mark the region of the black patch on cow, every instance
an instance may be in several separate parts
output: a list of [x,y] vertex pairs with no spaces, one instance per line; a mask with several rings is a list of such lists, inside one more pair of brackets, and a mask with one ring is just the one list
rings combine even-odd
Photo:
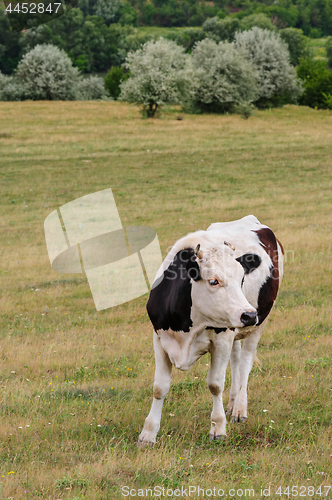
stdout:
[[206,327],[207,330],[214,330],[216,334],[220,334],[218,333],[223,332],[227,330],[227,328],[218,328],[210,326]]
[[260,243],[271,259],[272,263],[270,269],[270,275],[260,289],[258,297],[258,308],[257,306],[258,321],[257,325],[259,325],[265,320],[272,308],[278,292],[279,284],[278,252],[277,241],[275,236],[271,229],[267,228],[263,228],[255,231],[259,237]]
[[235,259],[242,265],[242,266],[244,270],[245,274],[249,274],[259,267],[261,263],[261,258],[256,254],[247,253]]
[[[189,258],[187,264],[186,263],[186,268],[189,278],[193,279],[195,281],[199,281],[202,279],[200,273],[199,264],[198,266],[196,255],[193,253]],[[185,249],[188,250],[193,250],[191,249]]]
[[197,281],[201,279],[198,265],[196,261],[196,257],[192,248],[187,248],[178,252],[169,266],[164,272],[163,278],[157,286],[151,290],[147,305],[147,311],[156,332],[161,329],[168,330],[189,332],[192,322],[190,315],[192,306],[191,291],[191,279]]

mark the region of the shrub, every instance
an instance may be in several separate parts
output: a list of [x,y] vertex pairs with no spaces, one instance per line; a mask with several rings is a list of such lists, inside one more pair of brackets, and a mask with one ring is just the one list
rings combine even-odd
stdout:
[[73,68],[70,58],[61,50],[51,45],[38,45],[25,55],[19,64],[15,77],[6,77],[0,73],[0,100],[9,100],[11,101],[24,99],[41,100],[88,100],[101,99],[106,97],[103,78],[92,76],[84,79],[79,76],[79,72],[77,68]]
[[130,76],[129,72],[124,73],[124,67],[115,67],[115,66],[110,69],[105,78],[104,84],[107,92],[112,97],[116,100],[119,96],[121,91],[120,86],[121,82],[127,80]]
[[299,83],[296,78],[296,71],[291,65],[289,59],[289,54],[286,43],[281,40],[280,35],[272,31],[261,29],[256,27],[251,30],[235,34],[235,45],[255,67],[258,73],[258,87],[259,93],[258,98],[255,102],[256,106],[261,108],[266,107],[277,106],[291,102],[295,102],[302,91]]
[[283,41],[287,44],[290,55],[290,60],[291,64],[295,66],[299,64],[300,59],[308,55],[309,51],[307,39],[304,35],[302,30],[294,28],[286,28],[279,31],[279,33]]
[[79,69],[79,71],[83,73],[87,71],[89,63],[85,55],[83,53],[76,58],[73,59],[73,65]]
[[326,43],[325,48],[328,61],[328,64],[331,69],[332,67],[332,37],[330,36],[329,36],[326,41]]
[[172,41],[160,38],[157,42],[150,41],[144,44],[142,48],[127,55],[125,67],[130,70],[130,76],[128,80],[121,83],[121,93],[118,99],[142,105],[143,114],[148,117],[152,117],[160,106],[167,104],[177,104],[182,102],[186,89],[189,83],[189,76],[186,68],[188,56],[184,53],[184,49]]
[[106,22],[107,23],[114,22],[116,16],[123,5],[123,1],[121,0],[97,0],[96,4],[95,5],[95,14],[103,18]]
[[190,52],[195,44],[205,38],[206,38],[206,33],[200,28],[196,28],[190,27],[183,30],[173,31],[167,34],[166,38],[174,41],[179,45],[181,45],[185,48],[186,52]]
[[90,76],[87,78],[83,78],[79,79],[75,86],[75,96],[76,100],[95,100],[102,99],[106,97],[106,95],[103,78],[96,76]]
[[330,108],[331,100],[330,96],[332,93],[332,72],[326,66],[326,62],[321,60],[303,59],[297,69],[298,77],[303,80],[304,92],[299,101],[300,104],[309,106],[315,108],[325,109]]
[[275,26],[273,24],[271,20],[267,15],[263,13],[258,13],[260,14],[253,14],[242,18],[242,25],[243,29],[248,30],[249,30],[254,27],[258,27],[262,29],[264,29],[275,30]]
[[232,44],[228,42],[221,42],[218,44],[214,41],[210,39],[206,39],[196,44],[192,53],[192,63],[194,74],[193,74],[191,90],[191,101],[195,107],[202,111],[217,112],[232,112],[242,104],[242,109],[244,109],[243,103],[247,103],[253,101],[257,96],[256,72],[250,62],[246,61],[242,54],[236,50]]
[[12,76],[3,75],[0,71],[0,101],[17,101],[21,100],[22,92],[21,88]]
[[224,19],[219,19],[218,17],[214,17],[206,20],[202,27],[203,31],[206,32],[207,36],[217,42],[222,41],[233,41],[235,37],[235,33],[241,30],[241,22],[236,18],[232,18],[228,17]]
[[72,66],[72,62],[65,52],[52,45],[38,45],[25,55],[19,63],[16,74],[17,80],[21,87],[24,98],[35,100],[68,100],[75,99],[76,87],[79,77],[79,73],[78,69]]
[[119,22],[122,26],[129,25],[138,26],[138,15],[136,10],[126,2],[125,2],[119,11],[120,19],[119,17]]
[[309,37],[315,39],[321,38],[322,37],[322,33],[321,29],[317,28],[311,28],[309,32]]

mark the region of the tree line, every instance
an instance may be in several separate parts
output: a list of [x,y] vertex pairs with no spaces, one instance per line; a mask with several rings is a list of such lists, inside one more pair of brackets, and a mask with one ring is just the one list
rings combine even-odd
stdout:
[[248,30],[254,26],[264,29],[277,30],[281,33],[290,28],[302,30],[303,35],[316,37],[332,35],[332,0],[286,0],[258,2],[251,0],[216,0],[212,2],[202,2],[195,0],[129,0],[80,0],[77,8],[73,8],[64,15],[46,24],[18,33],[12,32],[4,7],[0,5],[0,71],[5,74],[11,74],[16,68],[23,55],[39,44],[52,44],[65,51],[71,59],[74,66],[84,73],[106,72],[113,66],[122,66],[129,51],[134,51],[148,41],[157,38],[153,33],[139,31],[136,26],[174,26],[187,28],[167,34],[167,38],[172,39],[184,47],[187,52],[191,51],[195,43],[207,37],[220,41],[234,39],[235,32]]
[[[144,116],[153,117],[159,108],[166,104],[181,104],[184,110],[191,113],[213,112],[218,113],[229,113],[236,112],[248,117],[252,114],[254,107],[263,108],[280,106],[289,103],[297,103],[319,108],[332,108],[332,72],[324,60],[316,60],[309,56],[300,58],[300,64],[295,68],[288,48],[293,45],[293,60],[298,53],[294,48],[299,35],[298,30],[288,32],[288,37],[295,35],[294,44],[286,43],[277,31],[254,27],[249,30],[235,32],[233,41],[215,40],[211,35],[195,43],[190,53],[186,53],[185,48],[174,41],[161,38],[155,41],[150,40],[138,49],[128,53],[123,66],[111,68],[105,79],[97,76],[84,77],[65,52],[52,44],[39,44],[24,55],[13,75],[0,74],[0,100],[72,100],[117,99],[140,105]],[[332,67],[332,36],[327,41],[329,63]]]

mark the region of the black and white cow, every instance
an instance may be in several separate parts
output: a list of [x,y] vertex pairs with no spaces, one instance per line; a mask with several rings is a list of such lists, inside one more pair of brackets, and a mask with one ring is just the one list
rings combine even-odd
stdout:
[[157,274],[147,305],[147,310],[154,328],[153,338],[156,364],[152,406],[139,438],[140,445],[155,443],[160,424],[163,402],[170,388],[172,364],[181,370],[187,370],[204,354],[210,351],[211,365],[206,378],[213,400],[213,408],[211,416],[210,440],[216,440],[226,435],[226,419],[222,398],[227,365],[230,359],[232,379],[228,409],[232,422],[245,421],[247,417],[247,387],[248,379],[255,357],[258,342],[277,295],[283,269],[283,248],[271,229],[259,222],[252,214],[236,221],[212,224],[207,231],[199,231],[190,234],[176,242]]

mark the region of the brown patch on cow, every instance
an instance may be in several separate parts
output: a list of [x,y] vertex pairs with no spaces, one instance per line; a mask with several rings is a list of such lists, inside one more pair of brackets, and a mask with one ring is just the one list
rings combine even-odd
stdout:
[[209,389],[211,393],[213,396],[217,396],[219,395],[221,391],[220,387],[216,384],[209,384]]
[[283,246],[280,241],[281,240],[276,239],[276,240],[279,245],[281,249],[282,254],[284,255],[284,250]]
[[244,333],[241,331],[242,329],[241,327],[234,338],[234,341],[241,340],[242,340],[246,338],[253,333],[254,329],[249,330]]
[[154,398],[159,400],[162,399],[163,395],[162,390],[160,387],[156,386],[155,386],[153,390],[153,394]]
[[275,236],[271,229],[267,228],[263,228],[255,231],[260,241],[260,243],[270,257],[272,262],[270,270],[270,275],[259,291],[257,312],[259,320],[258,325],[262,323],[268,315],[272,308],[278,292],[279,284],[278,250],[277,241]]

